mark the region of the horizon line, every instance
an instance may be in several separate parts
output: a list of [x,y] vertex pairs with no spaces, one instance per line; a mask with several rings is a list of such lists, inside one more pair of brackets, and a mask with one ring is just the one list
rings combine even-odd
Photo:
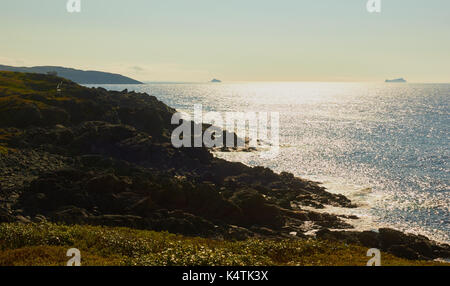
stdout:
[[[143,82],[144,84],[159,83],[175,83],[179,84],[198,83],[211,83],[210,80],[204,81],[169,80],[149,80],[137,79],[137,77],[120,72],[116,71],[110,71],[106,68],[99,68],[73,67],[66,65],[45,64],[33,65],[31,64],[13,65],[2,63],[0,65],[1,65],[19,68],[46,67],[58,67],[70,69],[80,70],[86,72],[96,71],[101,72],[115,74],[124,76],[136,80]],[[378,81],[379,80],[322,80],[317,80],[232,80],[228,81],[224,80],[220,83],[386,83],[385,81],[386,79]],[[402,84],[450,84],[450,82],[438,81],[408,81]],[[214,84],[220,84],[219,82]]]
[[209,81],[195,81],[173,80],[139,80],[145,84],[166,83],[187,84],[198,83],[196,84],[205,83],[209,83],[217,85],[229,83],[371,83],[375,84],[380,83],[393,84],[397,85],[406,84],[450,84],[450,82],[442,82],[438,81],[434,82],[425,81],[421,82],[417,81],[408,81],[404,83],[389,83],[384,81],[369,81],[347,80],[343,81],[331,80],[275,80],[236,80],[224,81],[223,79],[221,83],[213,83]]

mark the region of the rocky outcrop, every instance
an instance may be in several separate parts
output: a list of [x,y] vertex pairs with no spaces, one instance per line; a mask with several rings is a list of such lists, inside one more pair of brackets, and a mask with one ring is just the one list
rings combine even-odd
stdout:
[[450,245],[446,244],[442,244],[432,241],[425,237],[420,235],[408,234],[392,229],[386,228],[380,228],[377,232],[371,231],[358,232],[340,231],[331,231],[327,229],[320,230],[315,234],[322,239],[342,241],[349,243],[360,244],[369,248],[377,248],[403,258],[414,260],[429,260],[439,258],[445,258],[450,257]]

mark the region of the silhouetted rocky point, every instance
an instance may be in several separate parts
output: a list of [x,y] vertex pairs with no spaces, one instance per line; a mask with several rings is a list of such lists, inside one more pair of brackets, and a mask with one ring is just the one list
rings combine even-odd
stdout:
[[[97,88],[85,88],[67,80],[48,75],[0,72],[0,199],[0,222],[20,221],[24,223],[46,221],[76,224],[123,226],[222,239],[245,239],[249,237],[301,239],[318,230],[318,237],[359,243],[368,247],[378,247],[407,259],[448,257],[450,247],[432,242],[421,236],[408,235],[391,230],[382,230],[378,233],[344,231],[353,228],[344,218],[335,215],[306,210],[304,206],[322,208],[326,205],[348,208],[356,207],[345,196],[329,193],[317,183],[297,178],[288,173],[277,174],[264,167],[252,167],[215,158],[207,148],[174,148],[169,140],[175,126],[170,124],[174,110],[152,96],[128,91],[118,92]],[[55,88],[62,80],[64,84],[60,92]]]

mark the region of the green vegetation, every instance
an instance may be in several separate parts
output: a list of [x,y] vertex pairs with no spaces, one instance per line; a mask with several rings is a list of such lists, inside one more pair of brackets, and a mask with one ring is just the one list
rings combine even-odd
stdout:
[[[168,266],[242,266],[247,265],[258,266],[281,265],[296,266],[325,265],[349,265],[364,266],[369,258],[366,256],[367,248],[335,242],[312,240],[285,240],[277,241],[252,239],[240,242],[224,241],[199,238],[192,238],[161,232],[146,231],[127,228],[91,226],[67,226],[48,223],[36,224],[16,224],[0,224],[0,265],[64,265],[69,258],[65,256],[68,248],[78,248],[81,252],[83,265],[96,265],[103,266],[107,265]],[[398,258],[386,253],[382,253],[382,265],[441,265],[436,262],[412,261]]]
[[0,128],[0,154],[6,154],[11,151],[13,151],[16,149],[10,148],[8,147],[9,143],[10,140],[16,136],[18,136],[21,134],[19,130],[7,130]]
[[84,90],[83,87],[79,86],[72,82],[58,77],[41,74],[27,74],[21,73],[0,71],[0,108],[6,108],[21,107],[32,104],[40,108],[48,108],[48,105],[55,105],[54,101],[67,101],[71,100],[75,101],[79,101],[79,98],[75,96],[67,96],[62,94],[57,91],[57,86],[62,83],[62,87],[65,94],[67,93],[75,95]]
[[7,154],[9,149],[7,147],[0,145],[0,154]]
[[56,94],[56,87],[59,82],[57,78],[39,74],[29,74],[10,72],[5,72],[1,71],[0,74],[0,93],[2,97],[7,96],[18,95],[16,94],[25,95],[42,94],[49,95],[49,93]]

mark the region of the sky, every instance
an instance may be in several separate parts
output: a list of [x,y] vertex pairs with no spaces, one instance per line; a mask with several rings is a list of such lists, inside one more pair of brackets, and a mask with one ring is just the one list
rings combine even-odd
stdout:
[[450,0],[381,0],[381,13],[369,13],[366,8],[367,0],[111,0],[81,0],[81,13],[67,13],[65,0],[0,0],[0,64],[19,66],[52,65],[119,73],[144,81],[189,81],[202,82],[217,78],[226,81],[382,81],[388,78],[404,77],[411,82],[450,82]]

